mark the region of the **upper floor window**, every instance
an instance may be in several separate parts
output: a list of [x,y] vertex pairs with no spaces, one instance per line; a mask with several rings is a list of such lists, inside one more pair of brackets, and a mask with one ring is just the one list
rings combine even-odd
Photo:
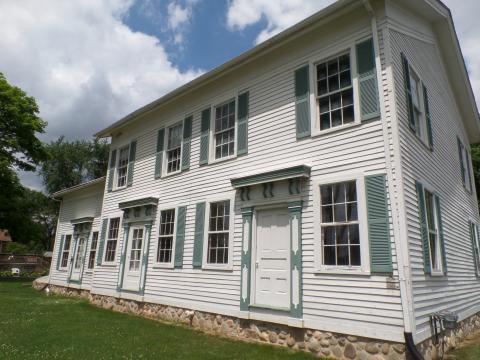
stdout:
[[428,143],[427,132],[427,128],[424,105],[424,100],[422,88],[422,84],[420,79],[416,72],[410,66],[410,79],[412,99],[413,111],[413,129],[416,135],[426,144]]
[[93,269],[94,267],[96,255],[97,248],[98,242],[98,234],[100,234],[96,231],[92,233],[92,239],[90,249],[88,265],[88,269]]
[[108,231],[108,235],[106,244],[105,257],[105,262],[113,262],[115,259],[116,250],[119,232],[120,218],[111,218],[110,221]]
[[354,122],[354,101],[352,79],[352,73],[349,54],[345,54],[316,65],[316,90],[317,104],[319,111],[320,130],[327,130],[336,127]]
[[181,161],[182,134],[183,126],[182,122],[168,128],[167,132],[167,136],[166,163],[167,161],[166,172],[167,174],[174,173],[180,171]]
[[229,263],[229,253],[230,205],[230,200],[215,202],[210,203],[208,223],[208,233],[207,256],[207,264],[225,265]]
[[175,218],[175,209],[169,209],[161,211],[160,216],[160,225],[158,242],[157,255],[157,263],[171,263],[172,261],[173,246],[174,240]]
[[66,268],[68,264],[69,257],[71,245],[72,235],[66,235],[65,238],[64,245],[62,251],[61,263],[60,267],[62,268]]
[[127,178],[128,167],[129,155],[129,147],[128,145],[124,147],[119,149],[117,168],[117,180],[116,187],[119,188],[124,187],[126,186]]
[[468,149],[464,146],[461,140],[457,137],[458,148],[462,182],[464,186],[467,190],[471,192],[473,188],[472,182],[472,178],[470,162],[470,158]]
[[327,266],[346,267],[359,267],[361,264],[360,237],[356,180],[324,185],[320,185],[320,220],[322,251],[323,256],[322,261],[323,265]]
[[235,100],[233,100],[215,107],[214,128],[214,149],[215,159],[220,159],[234,155],[235,149]]
[[429,251],[430,261],[432,272],[442,272],[442,256],[440,240],[439,233],[439,221],[437,217],[438,212],[437,205],[434,194],[428,190],[424,188],[425,210]]

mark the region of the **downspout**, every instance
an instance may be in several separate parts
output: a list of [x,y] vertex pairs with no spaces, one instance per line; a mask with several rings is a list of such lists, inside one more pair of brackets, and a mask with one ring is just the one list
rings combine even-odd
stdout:
[[[399,278],[400,294],[402,304],[404,325],[404,338],[408,352],[414,360],[424,360],[423,356],[418,350],[415,345],[412,333],[412,317],[410,311],[410,303],[408,300],[408,283],[406,277],[406,273],[409,265],[404,265],[405,255],[408,259],[408,249],[406,254],[402,251],[402,247],[398,242],[402,237],[401,225],[394,219],[399,217],[399,212],[398,205],[393,203],[393,194],[395,194],[395,188],[393,182],[393,175],[392,164],[390,160],[390,155],[386,159],[386,165],[388,173],[389,191],[391,195],[391,203],[393,222],[397,260]],[[364,6],[371,19],[372,34],[376,57],[375,60],[376,61],[379,95],[382,119],[386,119],[385,96],[383,90],[380,54],[377,22],[377,18],[374,10],[369,0],[362,0]],[[383,126],[385,144],[385,151],[388,147],[388,130]],[[401,179],[401,169],[398,169],[398,174]],[[392,123],[392,128],[395,126]]]

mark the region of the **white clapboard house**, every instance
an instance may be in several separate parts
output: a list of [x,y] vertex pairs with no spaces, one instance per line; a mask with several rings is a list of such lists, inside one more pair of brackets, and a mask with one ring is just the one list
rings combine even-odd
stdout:
[[449,10],[438,0],[341,0],[241,55],[97,132],[96,137],[112,139],[107,177],[54,193],[62,202],[50,278],[53,285],[87,290],[91,293],[271,323],[403,343],[410,333],[416,345],[431,337],[430,315],[441,310],[453,311],[462,321],[480,312],[479,216],[470,155],[470,144],[480,141],[479,115]]

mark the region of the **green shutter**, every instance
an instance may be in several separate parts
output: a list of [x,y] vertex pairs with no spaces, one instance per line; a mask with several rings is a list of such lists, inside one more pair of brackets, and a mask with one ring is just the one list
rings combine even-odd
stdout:
[[459,158],[461,173],[462,183],[465,187],[466,185],[466,170],[464,166],[463,155],[463,151],[464,147],[459,137],[457,137],[457,142]]
[[431,266],[429,250],[428,228],[425,207],[425,202],[423,185],[417,181],[416,186],[418,202],[419,216],[419,222],[421,234],[424,266],[424,272],[427,274],[431,274]]
[[297,139],[305,138],[310,136],[311,132],[310,113],[309,96],[310,92],[309,87],[309,65],[305,65],[295,71],[295,101],[296,123],[296,135]]
[[116,150],[112,150],[110,158],[109,169],[108,173],[108,177],[107,188],[108,192],[111,192],[113,187],[113,183],[115,170],[116,162]]
[[164,145],[165,129],[163,128],[158,130],[157,137],[156,157],[155,166],[155,179],[161,178],[162,170],[163,155],[164,149]]
[[291,288],[291,293],[290,316],[293,318],[302,318],[303,314],[303,297],[302,274],[303,271],[302,266],[303,265],[302,258],[302,201],[293,201],[288,203],[287,204],[290,218],[289,222],[290,228],[290,244],[291,250],[290,254]]
[[183,258],[184,244],[185,234],[186,212],[186,206],[178,207],[176,236],[175,245],[175,249],[174,268],[182,268],[183,264]]
[[199,165],[208,164],[209,150],[210,125],[211,110],[210,107],[206,109],[201,112],[201,123],[200,146],[200,154]]
[[473,260],[475,272],[476,275],[478,275],[479,264],[478,251],[478,246],[475,237],[475,229],[476,225],[471,221],[468,221],[469,230],[470,236],[472,243]]
[[422,84],[423,91],[424,103],[425,112],[427,129],[428,143],[430,149],[433,150],[433,133],[432,128],[430,111],[429,106],[429,102],[428,91],[425,85],[426,84]]
[[192,128],[192,124],[193,116],[189,116],[185,118],[184,122],[183,133],[182,156],[182,161],[181,170],[184,171],[189,169],[190,165],[191,143]]
[[108,218],[104,218],[106,219],[103,219],[102,224],[101,233],[98,245],[97,257],[96,262],[97,265],[101,265],[102,261],[103,252],[106,235],[108,223]]
[[374,273],[392,274],[392,266],[391,243],[390,235],[386,180],[385,175],[373,175],[365,178],[366,195],[367,203],[367,216],[370,252],[371,272]]
[[371,38],[356,45],[357,65],[359,84],[359,89],[361,120],[364,121],[379,117],[380,113],[378,85],[376,69],[375,54],[373,39]]
[[204,226],[205,220],[205,202],[201,202],[196,204],[195,230],[194,237],[193,262],[193,268],[201,268],[202,264],[203,250]]
[[402,59],[403,69],[404,81],[404,85],[406,94],[407,108],[409,125],[412,130],[415,131],[415,125],[414,112],[412,94],[411,88],[410,73],[410,69],[408,61],[405,55],[402,53],[401,55]]
[[58,249],[57,259],[56,270],[59,270],[61,262],[62,252],[64,241],[65,235],[62,234],[60,238],[60,241]]
[[435,199],[436,205],[438,224],[439,238],[441,249],[442,255],[442,259],[443,273],[447,275],[447,263],[446,250],[444,238],[443,226],[441,214],[441,208],[439,196],[435,195]]
[[247,154],[248,150],[248,128],[249,106],[249,92],[245,92],[238,96],[238,120],[237,143],[237,154],[240,155]]
[[127,171],[127,186],[132,186],[133,180],[134,167],[136,154],[136,147],[137,141],[135,140],[130,143],[129,154],[129,159]]

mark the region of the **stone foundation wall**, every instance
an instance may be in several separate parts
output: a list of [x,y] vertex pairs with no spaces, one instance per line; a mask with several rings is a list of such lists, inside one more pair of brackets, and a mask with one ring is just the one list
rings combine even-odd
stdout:
[[[157,320],[183,324],[205,333],[221,336],[243,341],[275,345],[312,353],[320,357],[326,357],[334,359],[385,360],[399,360],[406,359],[405,348],[404,344],[359,337],[315,330],[297,328],[259,321],[242,319],[221,315],[179,308],[158,304],[148,303],[94,294],[86,290],[81,290],[52,285],[47,286],[49,292],[71,297],[80,297],[86,299],[96,306],[103,308],[125,313],[129,313],[148,318]],[[34,288],[40,289],[45,285],[34,282]]]
[[468,336],[472,334],[476,331],[480,330],[480,312],[470,317],[459,322],[456,329],[452,330],[446,330],[439,338],[439,343],[435,345],[434,339],[430,338],[416,346],[424,356],[426,360],[436,360],[441,358],[443,351],[447,352],[447,351],[455,349],[461,341],[465,340]]

